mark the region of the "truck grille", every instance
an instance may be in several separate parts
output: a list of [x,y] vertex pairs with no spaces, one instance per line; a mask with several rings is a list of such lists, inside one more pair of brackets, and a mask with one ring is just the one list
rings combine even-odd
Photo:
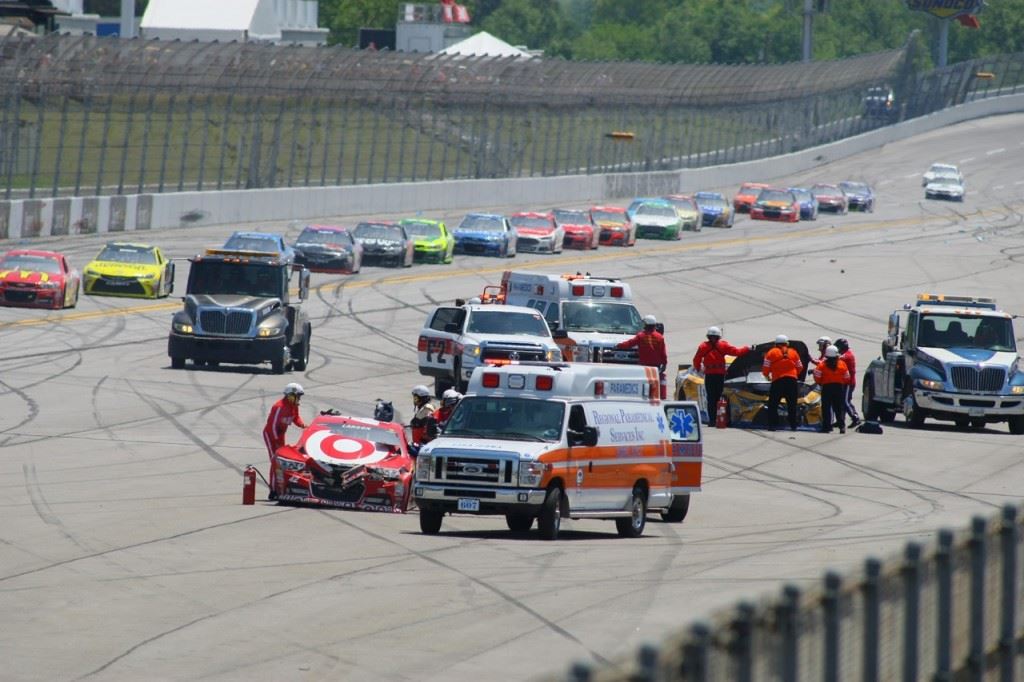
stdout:
[[237,335],[247,335],[251,329],[254,317],[253,312],[248,310],[201,310],[199,314],[199,325],[203,332],[214,334]]
[[532,361],[542,362],[546,360],[546,353],[543,348],[535,345],[529,344],[515,345],[517,344],[503,344],[499,345],[488,345],[483,348],[481,354],[482,361],[493,360],[509,360]]
[[1001,391],[1005,383],[1006,377],[1005,368],[984,368],[980,370],[976,367],[962,366],[955,366],[951,368],[952,383],[956,389],[966,391],[997,392]]
[[512,485],[514,476],[514,462],[510,459],[493,459],[457,456],[436,457],[434,474],[436,479],[452,482],[458,482],[470,484],[495,485]]

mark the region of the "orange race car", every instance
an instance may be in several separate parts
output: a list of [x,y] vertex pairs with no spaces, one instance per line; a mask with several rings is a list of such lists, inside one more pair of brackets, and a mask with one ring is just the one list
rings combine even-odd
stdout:
[[734,198],[733,204],[736,213],[749,213],[751,207],[758,197],[762,190],[770,187],[770,185],[762,183],[743,183]]

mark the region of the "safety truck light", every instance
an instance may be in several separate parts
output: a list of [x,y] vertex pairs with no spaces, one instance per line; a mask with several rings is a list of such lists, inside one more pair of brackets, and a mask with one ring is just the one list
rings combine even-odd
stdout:
[[584,286],[578,285],[572,285],[572,295],[577,296],[582,296],[585,294],[585,290]]
[[1020,395],[1024,394],[1024,386],[1012,386],[1011,388],[1012,394],[1019,395]]
[[431,471],[433,466],[433,456],[420,454],[416,459],[416,471],[415,473],[416,479],[422,481],[429,480]]
[[941,381],[937,381],[925,379],[919,379],[918,382],[921,387],[925,389],[932,390],[943,390],[943,384]]
[[483,387],[488,388],[499,388],[499,375],[496,373],[484,373],[482,379],[482,383]]
[[621,287],[611,287],[610,292],[610,296],[614,298],[622,298],[624,294],[624,289]]
[[427,349],[428,341],[426,336],[420,335],[418,341],[417,348],[418,352],[425,352]]
[[526,382],[525,376],[520,374],[513,374],[508,376],[507,384],[509,389],[521,389],[525,388]]
[[604,396],[604,381],[595,381],[594,386],[594,396]]
[[[553,376],[541,375],[536,377],[535,388],[538,390],[548,391],[553,389]],[[1019,387],[1023,389],[1024,387]]]
[[194,330],[192,325],[183,323],[174,323],[173,326],[174,330],[180,333],[185,334],[192,334]]

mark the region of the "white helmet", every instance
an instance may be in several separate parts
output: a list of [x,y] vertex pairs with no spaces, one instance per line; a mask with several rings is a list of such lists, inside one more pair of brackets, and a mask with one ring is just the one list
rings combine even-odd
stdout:
[[775,340],[775,344],[788,345],[789,341],[788,336],[784,335],[785,334],[781,334],[776,336]]
[[411,392],[413,396],[420,397],[430,398],[432,394],[428,387],[424,385],[418,385],[413,387]]
[[652,326],[657,324],[657,318],[653,315],[648,315],[643,318],[644,325],[648,326]]
[[473,297],[469,299],[468,298],[467,304],[471,305],[480,304],[482,303],[482,299],[479,297]]
[[825,350],[824,354],[826,358],[838,358],[839,354],[838,348],[834,345],[828,345]]
[[722,335],[720,328],[712,326],[707,329],[706,336],[710,336],[721,337]]
[[817,346],[828,346],[832,344],[831,338],[827,336],[822,336],[817,339]]
[[303,388],[300,384],[292,382],[286,385],[283,392],[285,396],[292,395],[301,396],[305,393]]
[[442,396],[442,403],[445,405],[452,405],[460,401],[463,396],[459,392],[452,388],[445,390]]

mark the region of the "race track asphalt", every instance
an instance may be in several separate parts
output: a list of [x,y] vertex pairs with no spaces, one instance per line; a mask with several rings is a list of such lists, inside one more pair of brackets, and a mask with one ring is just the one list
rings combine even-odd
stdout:
[[[418,383],[415,342],[426,315],[436,303],[476,294],[511,265],[553,272],[583,271],[629,279],[642,313],[656,314],[666,325],[671,364],[689,361],[708,324],[721,325],[732,343],[762,342],[782,333],[811,343],[822,333],[849,338],[862,367],[878,354],[888,314],[922,292],[995,296],[1007,311],[1024,314],[1024,145],[1024,115],[978,120],[910,139],[781,181],[790,185],[851,178],[872,182],[878,194],[877,211],[789,225],[738,220],[733,230],[707,229],[676,242],[643,241],[635,248],[496,259],[458,256],[453,266],[418,265],[409,271],[367,267],[357,276],[313,275],[313,353],[307,372],[277,377],[265,369],[171,370],[165,348],[170,316],[180,302],[83,297],[77,309],[60,313],[0,308],[0,647],[6,680],[466,680],[525,679],[564,670],[572,660],[609,661],[736,600],[777,593],[784,582],[814,588],[826,569],[857,573],[866,555],[892,556],[909,540],[929,541],[939,527],[966,525],[973,514],[991,514],[1024,490],[1024,441],[1001,424],[965,432],[940,422],[912,431],[899,419],[880,436],[717,430],[706,432],[704,483],[683,525],[651,520],[641,540],[620,540],[609,521],[566,521],[559,542],[508,534],[500,517],[448,517],[440,536],[421,536],[415,516],[282,507],[259,499],[255,506],[241,506],[241,470],[251,462],[267,469],[260,433],[268,410],[287,380],[305,385],[304,415],[329,407],[368,417],[375,397],[390,398],[408,419],[410,386]],[[924,201],[919,175],[935,160],[961,164],[969,192],[964,204]],[[182,258],[220,242],[236,225],[132,233]],[[30,241],[65,251],[80,268],[109,236],[97,235]],[[188,269],[182,263],[176,279],[180,296]],[[302,226],[284,225],[291,238]]]

